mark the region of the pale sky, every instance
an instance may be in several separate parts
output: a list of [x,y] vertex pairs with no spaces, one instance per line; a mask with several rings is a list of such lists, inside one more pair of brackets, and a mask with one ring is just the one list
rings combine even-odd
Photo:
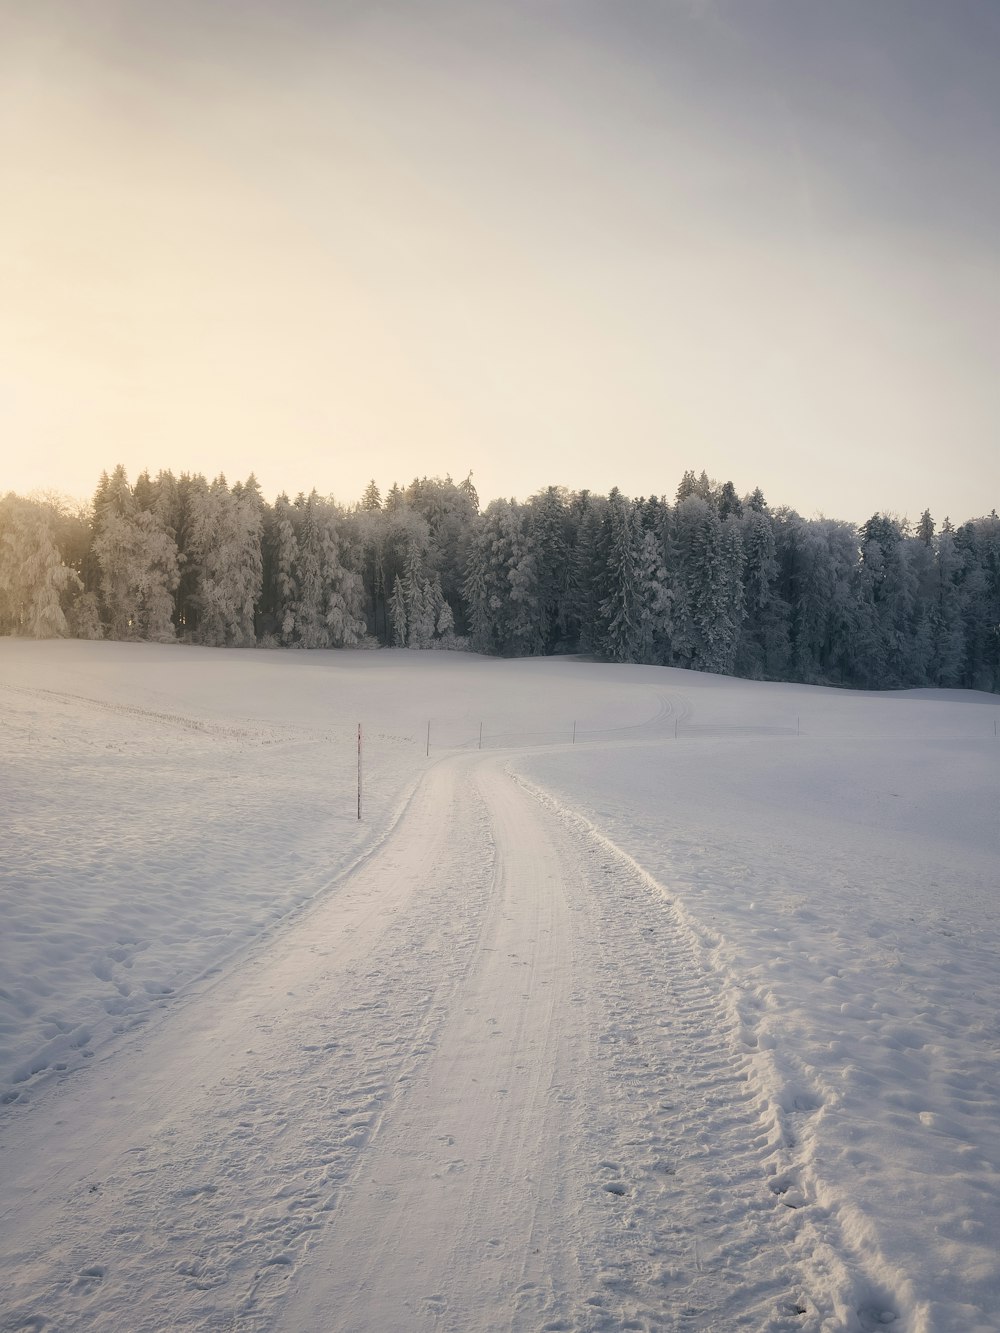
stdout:
[[527,496],[544,485],[672,495],[686,467],[763,492],[771,503],[860,522],[877,509],[961,521],[1000,504],[1000,7],[992,0],[145,0],[0,0],[0,492],[46,488],[88,497],[103,468],[222,472],[232,481],[255,472],[267,497],[313,487],[351,503],[367,483],[472,472],[481,497]]

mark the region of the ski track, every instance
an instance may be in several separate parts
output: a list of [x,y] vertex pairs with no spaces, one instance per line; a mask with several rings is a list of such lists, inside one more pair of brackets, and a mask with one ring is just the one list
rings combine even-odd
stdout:
[[583,820],[503,769],[502,755],[445,758],[427,773],[393,833],[261,955],[245,958],[151,1030],[132,1035],[30,1104],[3,1113],[0,1139],[9,1163],[0,1214],[10,1251],[2,1263],[0,1329],[313,1331],[473,1330],[866,1329],[896,1314],[875,1283],[850,1278],[841,1236],[800,1193],[790,1122],[758,1086],[742,1028],[694,930],[662,888]]

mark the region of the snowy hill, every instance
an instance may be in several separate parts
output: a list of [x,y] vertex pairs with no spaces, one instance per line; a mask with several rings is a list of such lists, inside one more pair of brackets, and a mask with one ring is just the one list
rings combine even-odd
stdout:
[[[235,1310],[242,1328],[692,1328],[973,1330],[995,1328],[1000,1290],[1000,745],[995,697],[949,690],[866,694],[562,659],[515,661],[412,651],[292,653],[0,639],[0,744],[4,805],[0,1003],[0,1135],[12,1182],[0,1203],[2,1307],[24,1326],[127,1328],[210,1327]],[[277,1074],[301,1112],[239,1110],[234,1093],[252,1046],[264,1081]],[[151,1152],[165,1131],[173,1142],[174,1193],[144,1194],[122,1154]],[[464,1133],[474,1141],[431,1170],[431,1141]],[[235,1135],[265,1135],[251,1185]],[[428,1260],[418,1237],[435,1234],[441,1271],[419,1300]],[[447,1228],[453,1214],[482,1229],[483,1255]],[[163,1080],[175,1090],[167,1131],[149,1109]],[[364,726],[364,820],[357,821],[357,723]],[[183,1239],[176,1252],[142,1228],[151,1216]],[[266,1221],[282,1196],[308,1226]],[[288,1042],[334,1017],[332,1041]],[[305,994],[283,1002],[265,1024],[262,996]],[[131,1207],[137,1220],[128,1246],[116,1222]],[[397,1178],[392,1208],[377,1203],[389,1174]],[[311,1098],[312,1078],[334,1099],[327,1110]]]

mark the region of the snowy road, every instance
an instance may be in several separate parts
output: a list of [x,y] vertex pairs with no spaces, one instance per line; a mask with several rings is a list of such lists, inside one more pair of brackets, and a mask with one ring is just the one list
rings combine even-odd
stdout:
[[5,1120],[6,1173],[0,1223],[13,1244],[13,1286],[0,1293],[3,1328],[319,1330],[721,1328],[802,1329],[793,1217],[765,1186],[766,1127],[710,976],[669,902],[596,839],[513,779],[498,756],[448,758],[429,770],[394,833],[318,905],[186,996],[159,1021],[98,1057],[89,1071]]
[[[0,640],[0,1329],[345,1333],[351,1330],[620,1329],[829,1333],[991,1333],[1000,1303],[1000,897],[1000,760],[993,698],[929,690],[882,696],[569,661],[494,662],[464,654],[236,654],[171,646]],[[354,819],[356,718],[366,718],[366,822]]]

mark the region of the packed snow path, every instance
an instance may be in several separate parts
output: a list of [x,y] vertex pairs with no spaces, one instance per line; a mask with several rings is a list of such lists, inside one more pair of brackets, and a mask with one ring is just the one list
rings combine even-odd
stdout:
[[6,1120],[2,1228],[13,1245],[13,1283],[0,1296],[5,1328],[306,1330],[788,1328],[818,1326],[824,1294],[808,1291],[795,1217],[766,1185],[764,1112],[703,962],[670,903],[606,845],[512,779],[499,758],[474,755],[447,759],[429,771],[392,836],[318,905],[221,975],[194,988],[155,1027],[124,1038],[83,1075]]

